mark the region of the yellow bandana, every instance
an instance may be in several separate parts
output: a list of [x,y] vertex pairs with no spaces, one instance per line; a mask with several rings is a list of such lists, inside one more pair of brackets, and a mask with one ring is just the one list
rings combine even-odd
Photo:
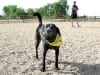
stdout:
[[60,35],[58,33],[54,42],[49,42],[47,39],[47,43],[52,46],[61,46],[62,44],[62,40]]

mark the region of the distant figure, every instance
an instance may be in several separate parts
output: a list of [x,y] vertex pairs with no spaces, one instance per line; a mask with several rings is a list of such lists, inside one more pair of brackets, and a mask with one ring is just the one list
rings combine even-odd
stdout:
[[76,6],[76,1],[73,2],[72,11],[71,17],[72,21],[72,27],[74,27],[73,22],[76,21],[77,22],[77,26],[80,27],[78,21],[77,17],[78,18],[77,12],[79,9],[77,5]]
[[86,22],[86,16],[85,13],[83,17],[85,22]]

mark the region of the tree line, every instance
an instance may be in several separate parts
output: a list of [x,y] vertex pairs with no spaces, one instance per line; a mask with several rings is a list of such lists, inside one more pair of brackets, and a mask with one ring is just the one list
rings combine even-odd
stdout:
[[67,3],[67,0],[58,0],[60,1],[50,4],[48,4],[44,6],[37,9],[29,8],[25,11],[25,9],[17,7],[17,5],[8,5],[3,7],[3,9],[4,15],[1,17],[6,18],[12,19],[19,18],[33,18],[33,14],[35,11],[41,13],[43,16],[51,18],[65,18],[66,16],[66,19],[68,15],[67,12],[69,7]]

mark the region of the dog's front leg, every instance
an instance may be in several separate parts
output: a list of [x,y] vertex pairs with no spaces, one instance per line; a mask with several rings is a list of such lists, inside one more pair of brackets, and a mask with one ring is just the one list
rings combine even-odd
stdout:
[[58,59],[59,53],[59,49],[56,49],[55,52],[55,58],[56,62],[55,60],[55,66],[56,70],[60,70],[60,68],[58,66]]
[[43,56],[43,61],[42,68],[42,72],[43,72],[47,71],[45,69],[45,61],[47,50],[48,49],[44,49]]

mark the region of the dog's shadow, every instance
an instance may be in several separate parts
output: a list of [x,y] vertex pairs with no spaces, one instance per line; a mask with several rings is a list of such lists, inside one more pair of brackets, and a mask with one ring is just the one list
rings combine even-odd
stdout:
[[[62,74],[67,75],[65,74],[74,75],[100,75],[100,64],[92,64],[94,65],[90,64],[92,65],[80,63],[74,62],[60,61],[59,60],[59,65],[64,65],[64,66],[63,70],[62,67],[60,71],[59,72],[58,70],[59,74]],[[67,67],[71,69],[66,69]],[[70,66],[70,67],[67,66],[71,65]],[[53,62],[54,64],[54,61]]]

